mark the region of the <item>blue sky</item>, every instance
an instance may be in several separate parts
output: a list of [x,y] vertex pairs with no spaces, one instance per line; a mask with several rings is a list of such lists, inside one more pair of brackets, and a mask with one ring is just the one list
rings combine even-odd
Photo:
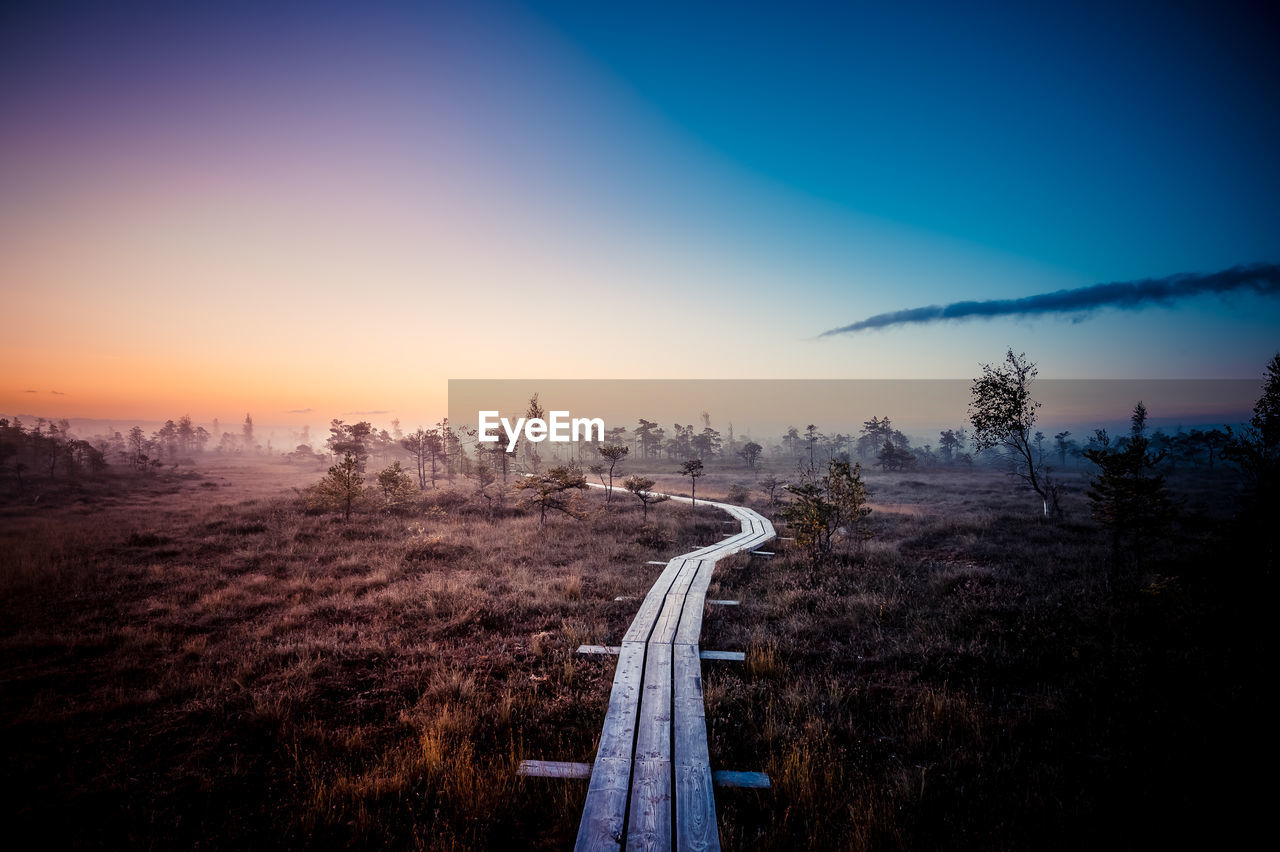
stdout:
[[[0,410],[31,410],[35,390],[50,414],[236,415],[237,410],[395,411],[407,421],[442,410],[447,378],[967,378],[1010,346],[1039,362],[1043,377],[1254,377],[1280,345],[1280,307],[1274,297],[1203,298],[1149,310],[904,327],[818,340],[820,332],[882,313],[963,299],[1006,299],[1093,284],[1280,261],[1274,201],[1280,198],[1277,25],[1258,8],[1226,4],[830,4],[477,2],[460,3],[38,4],[3,8],[0,31],[0,308],[17,322],[0,346],[13,378],[0,392]],[[195,317],[210,339],[191,346]],[[69,309],[49,312],[48,292]]]

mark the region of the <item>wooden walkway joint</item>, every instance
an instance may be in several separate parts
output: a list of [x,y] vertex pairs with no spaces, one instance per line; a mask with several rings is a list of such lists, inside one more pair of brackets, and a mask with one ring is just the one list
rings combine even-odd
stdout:
[[753,510],[727,504],[702,501],[731,515],[742,531],[718,542],[671,559],[645,598],[617,651],[618,661],[576,843],[576,850],[719,850],[713,786],[717,778],[710,768],[701,675],[702,658],[726,659],[731,652],[700,652],[699,641],[706,593],[717,561],[729,555],[757,548],[776,537],[772,523]]

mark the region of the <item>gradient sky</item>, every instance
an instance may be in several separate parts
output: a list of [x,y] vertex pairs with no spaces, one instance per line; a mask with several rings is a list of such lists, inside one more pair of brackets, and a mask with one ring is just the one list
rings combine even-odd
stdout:
[[1043,377],[1255,377],[1280,345],[1280,304],[1257,296],[1074,318],[1000,319],[814,340],[821,331],[875,314],[960,299],[1012,298],[1069,287],[1280,260],[1280,100],[1276,21],[1257,8],[1219,4],[787,4],[612,2],[5,4],[0,28],[0,413],[237,421],[249,409],[259,423],[322,423],[335,416],[427,423],[443,414],[447,378],[965,378],[1012,346],[1038,361]]

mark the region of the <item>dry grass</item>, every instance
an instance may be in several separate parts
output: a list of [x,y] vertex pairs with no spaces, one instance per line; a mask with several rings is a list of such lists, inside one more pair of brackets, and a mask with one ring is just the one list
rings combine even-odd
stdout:
[[[725,768],[767,770],[775,784],[772,792],[724,791],[718,796],[724,845],[741,849],[850,848],[1114,848],[1240,837],[1246,821],[1219,819],[1220,810],[1257,798],[1243,771],[1249,742],[1258,736],[1262,691],[1251,674],[1264,658],[1262,603],[1246,604],[1247,571],[1223,575],[1236,558],[1220,521],[1193,509],[1116,588],[1108,583],[1109,550],[1078,493],[1070,495],[1065,523],[1038,519],[1035,499],[1011,492],[1003,476],[975,475],[871,475],[877,537],[863,550],[815,563],[792,551],[723,573],[715,596],[743,598],[741,612],[718,611],[703,629],[723,647],[747,647],[745,668],[714,667],[705,675],[712,760]],[[1214,482],[1182,481],[1181,492],[1212,494]],[[1229,481],[1217,481],[1217,514],[1224,514]],[[1210,744],[1219,736],[1234,741],[1233,751]]]
[[[0,509],[0,746],[4,748],[7,824],[54,847],[566,848],[576,833],[585,784],[516,778],[521,758],[591,761],[613,674],[608,660],[575,656],[577,644],[615,644],[661,566],[645,565],[720,538],[722,515],[664,503],[641,530],[638,502],[627,498],[606,510],[593,492],[586,521],[556,518],[540,529],[536,516],[442,489],[406,515],[308,516],[289,489],[316,480],[317,472],[229,465],[155,480],[121,493],[70,492]],[[876,536],[863,550],[815,564],[779,544],[777,559],[738,557],[722,562],[708,597],[741,599],[741,607],[707,607],[704,646],[746,650],[746,664],[707,663],[705,686],[712,761],[717,768],[766,770],[775,782],[772,791],[721,791],[717,798],[725,848],[1058,848],[1148,846],[1205,832],[1222,841],[1242,824],[1214,814],[1254,802],[1235,758],[1256,752],[1257,674],[1271,646],[1262,627],[1270,594],[1224,573],[1239,557],[1225,540],[1223,480],[1186,479],[1186,518],[1121,588],[1107,584],[1107,546],[1075,492],[1064,523],[1042,522],[1034,498],[1012,493],[1006,477],[979,473],[870,474]],[[699,495],[721,496],[744,476],[724,472],[699,481]]]
[[[518,780],[514,771],[523,756],[590,761],[607,701],[611,667],[573,655],[579,643],[607,644],[624,632],[634,608],[612,600],[619,595],[643,596],[660,567],[644,564],[713,540],[721,532],[715,512],[659,509],[642,532],[637,505],[621,502],[606,511],[598,494],[586,497],[587,520],[555,519],[540,529],[536,517],[507,507],[491,522],[488,506],[464,493],[429,494],[420,510],[405,516],[362,514],[345,523],[328,515],[306,515],[290,495],[216,502],[193,480],[81,514],[70,508],[8,510],[0,568],[0,732],[8,762],[10,821],[42,830],[54,845],[145,848],[278,846],[399,848],[562,847],[575,836],[584,786]],[[256,489],[225,485],[217,491],[222,500]],[[227,468],[214,476],[252,480],[255,474]]]

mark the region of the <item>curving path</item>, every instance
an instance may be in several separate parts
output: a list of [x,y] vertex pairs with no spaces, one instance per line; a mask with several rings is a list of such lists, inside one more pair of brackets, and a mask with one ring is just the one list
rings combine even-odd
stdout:
[[[725,511],[741,523],[742,531],[722,541],[671,559],[645,598],[623,640],[575,848],[579,850],[655,849],[714,850],[720,849],[708,749],[698,643],[707,588],[717,560],[731,554],[755,548],[776,537],[771,522],[749,508],[703,500],[705,504]],[[690,502],[690,498],[672,496],[672,500]]]

